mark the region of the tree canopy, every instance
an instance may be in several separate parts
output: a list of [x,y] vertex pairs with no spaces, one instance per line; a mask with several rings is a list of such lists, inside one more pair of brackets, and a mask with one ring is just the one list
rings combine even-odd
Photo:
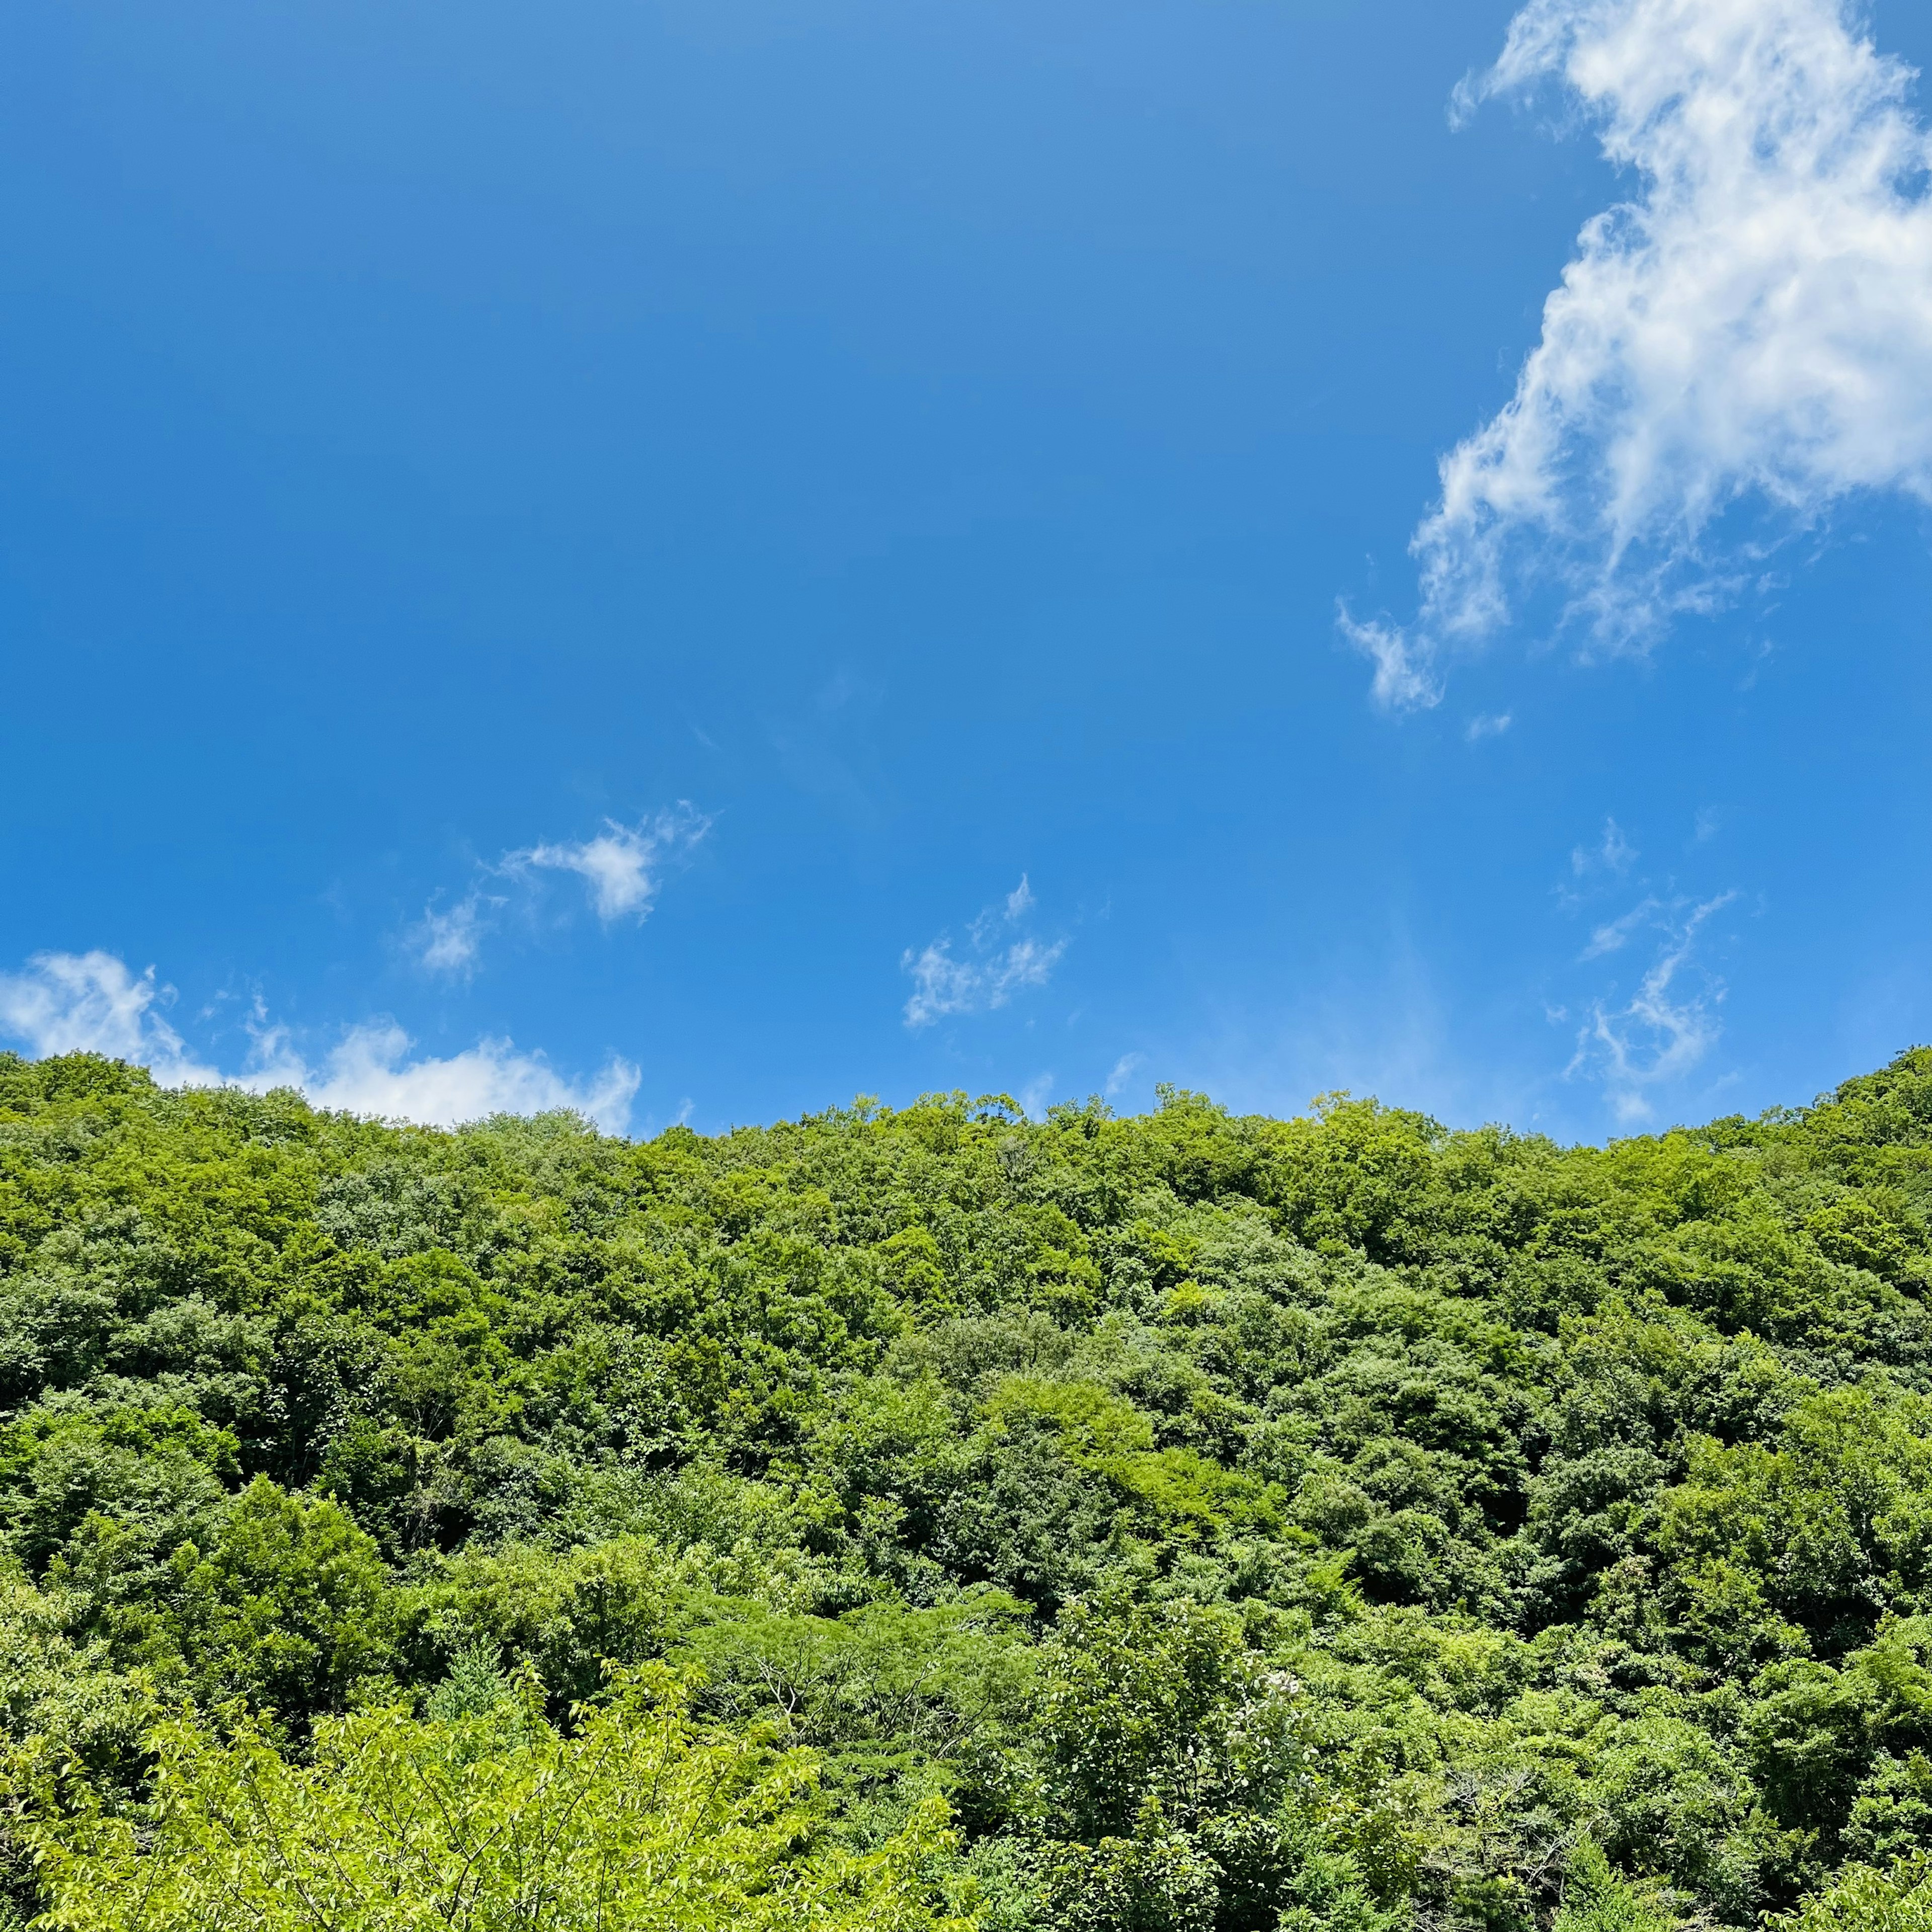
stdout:
[[627,1143],[562,1114],[436,1132],[317,1112],[295,1094],[160,1090],[140,1070],[88,1056],[0,1062],[0,1914],[64,1928],[800,1925],[1055,1932],[1632,1932],[1790,1920],[1795,1932],[1923,1924],[1932,1797],[1932,1052],[1916,1050],[1806,1107],[1580,1148],[1331,1096],[1300,1120],[1238,1117],[1182,1091],[1134,1119],[1091,1101],[1032,1121],[1004,1096],[854,1106],[791,1124]]

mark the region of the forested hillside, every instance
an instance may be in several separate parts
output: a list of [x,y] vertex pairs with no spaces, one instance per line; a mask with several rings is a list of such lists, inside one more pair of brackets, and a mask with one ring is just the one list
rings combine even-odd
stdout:
[[1918,1051],[1802,1110],[1576,1150],[1340,1098],[1298,1120],[1238,1118],[1178,1092],[1144,1118],[945,1095],[705,1138],[681,1128],[631,1144],[560,1116],[434,1132],[315,1113],[294,1095],[158,1090],[141,1071],[91,1058],[0,1061],[1,1910],[65,1928],[984,1926],[988,1930],[1655,1932],[1677,1924],[1932,1926],[1932,1052]]

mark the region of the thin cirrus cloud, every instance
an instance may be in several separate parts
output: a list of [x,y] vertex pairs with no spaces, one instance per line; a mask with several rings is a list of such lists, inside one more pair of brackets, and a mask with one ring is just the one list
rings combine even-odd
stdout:
[[625,1130],[640,1077],[638,1068],[615,1057],[587,1081],[566,1080],[540,1054],[520,1053],[506,1040],[486,1040],[452,1057],[410,1056],[410,1037],[392,1022],[378,1021],[350,1028],[317,1065],[297,1053],[286,1031],[257,1022],[245,1064],[227,1072],[192,1058],[180,1036],[157,1010],[170,997],[151,968],[137,975],[115,955],[98,950],[79,954],[49,952],[34,956],[21,974],[0,975],[0,1034],[21,1042],[33,1056],[88,1051],[146,1066],[164,1086],[235,1086],[254,1092],[295,1087],[317,1107],[448,1126],[504,1112],[523,1114],[570,1108],[614,1133]]
[[1696,961],[1697,945],[1706,925],[1739,896],[1733,890],[1700,902],[1647,898],[1622,919],[1598,929],[1582,956],[1587,960],[1624,947],[1640,928],[1648,927],[1661,934],[1656,953],[1628,999],[1620,1004],[1600,999],[1590,1002],[1576,1036],[1576,1048],[1565,1075],[1588,1074],[1600,1080],[1612,1114],[1620,1124],[1637,1126],[1652,1118],[1654,1092],[1688,1076],[1705,1060],[1721,1035],[1719,1010],[1726,994],[1723,982]]
[[640,922],[651,914],[667,872],[703,840],[713,821],[685,801],[632,826],[607,819],[602,830],[581,842],[544,842],[506,853],[460,900],[445,908],[432,902],[409,934],[410,947],[418,963],[433,973],[465,976],[476,970],[484,939],[512,904],[512,893],[520,890],[526,898],[540,873],[571,874],[584,881],[592,910],[606,927],[626,920]]
[[1566,910],[1576,910],[1592,892],[1601,890],[1607,880],[1620,880],[1627,875],[1640,855],[1614,817],[1606,817],[1600,836],[1594,842],[1576,845],[1570,854],[1570,878],[1557,886],[1558,898]]
[[[1756,578],[1767,549],[1862,494],[1894,491],[1932,500],[1932,142],[1904,104],[1911,71],[1859,32],[1846,0],[1534,0],[1515,16],[1495,67],[1457,90],[1456,113],[1553,76],[1598,128],[1606,158],[1636,177],[1634,196],[1586,224],[1508,404],[1441,461],[1442,499],[1414,533],[1421,604],[1410,626],[1340,616],[1344,634],[1373,661],[1375,699],[1397,710],[1438,702],[1448,662],[1508,626],[1526,597],[1553,590],[1564,625],[1601,650],[1645,650],[1682,614],[1720,608]],[[1726,534],[1726,514],[1739,511],[1749,528]]]
[[968,927],[968,950],[963,956],[954,955],[950,934],[943,934],[917,952],[909,949],[902,955],[902,968],[912,977],[914,988],[904,1009],[904,1024],[916,1031],[944,1017],[978,1013],[1004,1006],[1020,990],[1046,986],[1069,943],[1064,938],[1045,942],[1021,929],[1037,902],[1024,874],[1016,888],[1002,901],[981,912]]
[[1641,854],[1614,818],[1610,818],[1598,838],[1572,850],[1568,877],[1556,887],[1558,902],[1568,914],[1634,890],[1639,896],[1621,912],[1596,919],[1576,959],[1583,965],[1624,954],[1646,940],[1652,942],[1651,957],[1627,996],[1614,987],[1583,1001],[1580,1015],[1562,1006],[1550,1010],[1552,1021],[1578,1023],[1565,1078],[1586,1078],[1600,1083],[1612,1118],[1621,1125],[1637,1126],[1652,1118],[1656,1095],[1690,1075],[1706,1060],[1721,1038],[1724,983],[1705,963],[1700,950],[1709,923],[1740,897],[1735,888],[1700,898],[1631,874]]
[[446,910],[430,906],[412,934],[419,963],[432,972],[464,974],[473,970],[490,918],[507,903],[504,898],[475,890]]

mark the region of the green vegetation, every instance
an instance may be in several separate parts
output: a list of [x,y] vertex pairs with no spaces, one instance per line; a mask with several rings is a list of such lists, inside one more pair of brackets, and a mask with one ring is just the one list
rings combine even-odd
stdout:
[[1808,1108],[1579,1150],[1338,1099],[1298,1121],[1236,1118],[1184,1093],[1142,1119],[944,1096],[704,1139],[682,1129],[632,1145],[560,1116],[436,1133],[315,1113],[294,1095],[159,1091],[140,1071],[83,1055],[0,1066],[0,1917],[77,1932],[731,1927],[1083,1932],[1639,1932],[1784,1922],[1792,1932],[1920,1932],[1932,1910],[1932,1052],[1916,1051]]

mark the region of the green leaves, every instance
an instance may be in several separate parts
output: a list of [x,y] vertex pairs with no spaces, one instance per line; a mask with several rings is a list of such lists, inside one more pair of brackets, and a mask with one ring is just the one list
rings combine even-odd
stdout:
[[1668,1904],[1622,1879],[1611,1867],[1600,1850],[1586,1839],[1573,1855],[1561,1909],[1555,1918],[1552,1932],[1672,1932],[1676,1920]]
[[1702,1606],[1714,1588],[1756,1622],[1774,1615],[1801,1628],[1821,1655],[1835,1656],[1867,1640],[1887,1611],[1910,1616],[1926,1607],[1932,1580],[1932,1403],[1876,1379],[1864,1386],[1814,1394],[1797,1404],[1784,1419],[1774,1448],[1746,1443],[1727,1450],[1706,1438],[1693,1442],[1688,1480],[1664,1499],[1657,1544],[1672,1568],[1688,1618],[1719,1632],[1724,1621]]
[[1852,1866],[1834,1883],[1804,1901],[1802,1907],[1779,1923],[1790,1932],[1926,1932],[1932,1925],[1932,1856],[1922,1852],[1882,1870],[1867,1866]]
[[320,1713],[341,1708],[358,1686],[381,1678],[392,1660],[392,1591],[374,1542],[332,1499],[291,1496],[260,1476],[224,1510],[206,1554],[185,1544],[174,1552],[160,1628],[186,1660],[196,1695],[206,1708],[238,1697],[297,1726]]
[[686,1714],[686,1685],[659,1670],[627,1676],[570,1736],[552,1729],[533,1700],[478,1718],[418,1723],[398,1709],[379,1709],[320,1726],[312,1765],[291,1765],[247,1721],[225,1741],[186,1715],[158,1725],[148,1740],[158,1761],[152,1819],[144,1830],[102,1810],[45,1748],[16,1767],[16,1831],[31,1850],[49,1898],[46,1932],[570,1932],[607,1925],[645,1932],[940,1932],[964,1924],[937,1907],[928,1872],[950,1847],[943,1806],[922,1806],[902,1832],[866,1855],[820,1846],[813,1762],[757,1736],[700,1731]]
[[[0,1833],[0,1886],[31,1916],[58,1876],[104,1927],[142,1895],[184,1922],[305,1924],[301,1887],[390,1883],[382,1923],[528,1924],[553,1894],[515,1888],[556,1854],[556,1896],[595,1923],[600,1871],[654,1869],[682,1924],[938,1911],[927,1879],[979,1874],[988,1932],[1552,1932],[1743,1924],[1822,1886],[1849,1857],[1881,1868],[1932,1831],[1932,1052],[1913,1052],[1805,1111],[1577,1149],[1332,1096],[1298,1121],[1245,1118],[1178,1090],[1139,1120],[1093,1101],[1030,1123],[1010,1102],[956,1095],[627,1147],[562,1116],[437,1133],[314,1114],[292,1094],[167,1094],[111,1062],[0,1059],[0,1690],[44,1886]],[[1871,1877],[1844,1907],[1910,1915],[1917,1891]],[[668,1664],[706,1674],[688,1705],[640,1671]],[[620,1890],[604,1903],[646,1924],[661,1906]],[[346,1926],[377,1910],[352,1889],[328,1906]],[[941,1793],[957,1806],[958,1846],[922,1805]],[[155,1697],[186,1708],[148,1744]]]

